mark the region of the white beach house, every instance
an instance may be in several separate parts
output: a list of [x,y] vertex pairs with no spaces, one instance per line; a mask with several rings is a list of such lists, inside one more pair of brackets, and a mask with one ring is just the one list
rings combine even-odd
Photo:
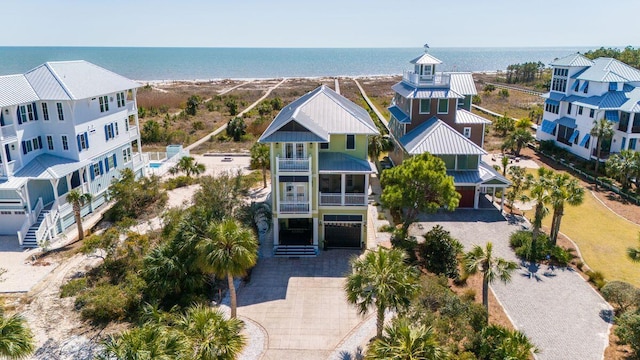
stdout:
[[638,150],[640,139],[640,71],[617,60],[610,58],[599,58],[591,60],[579,54],[575,54],[556,60],[550,64],[553,72],[550,92],[545,95],[545,109],[542,123],[538,128],[536,135],[538,140],[553,140],[555,144],[584,159],[595,158],[597,139],[592,139],[590,133],[594,121],[603,118],[614,123],[614,136],[610,139],[604,139],[601,146],[603,158],[625,149]]
[[129,168],[141,176],[148,161],[142,154],[138,124],[136,94],[138,83],[86,61],[47,62],[23,74],[0,76],[0,235],[16,235],[22,247],[36,247],[42,240],[50,239],[75,222],[72,209],[65,197],[72,188],[92,195],[93,200],[82,209],[82,216],[92,212],[106,201],[106,192],[113,179],[119,177],[121,169]]

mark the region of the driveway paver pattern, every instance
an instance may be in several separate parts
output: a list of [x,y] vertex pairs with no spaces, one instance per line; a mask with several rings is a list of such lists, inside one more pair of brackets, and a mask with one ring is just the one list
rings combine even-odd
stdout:
[[515,326],[526,334],[541,351],[535,358],[542,359],[602,359],[604,350],[608,344],[608,336],[612,315],[611,308],[587,282],[570,268],[554,268],[544,265],[538,266],[520,262],[509,246],[509,235],[522,227],[521,223],[507,221],[498,211],[457,210],[424,216],[410,228],[410,234],[419,237],[434,226],[439,223],[464,245],[467,251],[475,244],[483,246],[490,240],[494,245],[494,255],[521,263],[521,267],[512,274],[512,280],[508,284],[494,283],[491,288]]

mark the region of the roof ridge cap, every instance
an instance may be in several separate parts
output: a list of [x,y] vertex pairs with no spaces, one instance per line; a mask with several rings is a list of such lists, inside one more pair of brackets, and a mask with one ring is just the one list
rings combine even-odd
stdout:
[[56,80],[63,89],[67,95],[68,96],[73,100],[76,100],[70,90],[66,87],[64,83],[60,78],[56,71],[50,66],[50,62],[45,62],[43,65],[50,71]]

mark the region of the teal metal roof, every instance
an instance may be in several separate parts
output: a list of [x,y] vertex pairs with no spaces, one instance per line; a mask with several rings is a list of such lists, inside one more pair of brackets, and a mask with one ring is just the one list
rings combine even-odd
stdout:
[[594,62],[580,54],[576,54],[572,54],[555,60],[549,65],[553,66],[574,67],[580,67],[591,66]]
[[562,117],[554,121],[556,124],[571,128],[577,128],[575,119],[567,117]]
[[400,108],[394,105],[394,106],[389,107],[388,109],[393,117],[399,122],[403,123],[407,122],[407,123],[411,121],[408,115],[403,112]]
[[[502,182],[505,187],[510,185],[512,183],[499,173],[491,166],[480,160],[479,166],[477,171],[452,171],[454,170],[447,171],[447,175],[454,177],[454,185],[458,186],[469,185],[467,186],[480,185],[495,180]],[[495,187],[495,184],[491,185]]]
[[407,152],[412,155],[421,154],[427,152],[436,155],[483,155],[487,153],[484,150],[457,131],[436,117],[433,117],[400,138],[399,142]]
[[264,143],[281,142],[328,142],[330,138],[323,138],[311,132],[289,131],[277,131],[260,140]]
[[318,153],[318,165],[320,173],[340,172],[359,173],[375,173],[375,167],[367,161],[347,154],[336,152],[324,152],[322,151]]
[[35,158],[14,174],[14,177],[33,179],[55,179],[60,178],[90,164],[90,160],[77,161],[56,156],[48,154],[42,154]]
[[541,126],[538,128],[543,132],[549,134],[553,134],[554,129],[555,131],[556,124],[554,121],[550,121],[545,119],[543,119]]

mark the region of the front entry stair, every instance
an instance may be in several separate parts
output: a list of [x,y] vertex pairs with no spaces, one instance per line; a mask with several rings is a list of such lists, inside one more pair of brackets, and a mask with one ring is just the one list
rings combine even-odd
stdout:
[[37,238],[36,234],[40,226],[49,212],[49,210],[42,210],[39,215],[35,223],[30,226],[26,234],[22,244],[22,248],[37,248],[38,246]]
[[317,250],[315,246],[309,245],[277,245],[274,250],[274,257],[317,257]]

